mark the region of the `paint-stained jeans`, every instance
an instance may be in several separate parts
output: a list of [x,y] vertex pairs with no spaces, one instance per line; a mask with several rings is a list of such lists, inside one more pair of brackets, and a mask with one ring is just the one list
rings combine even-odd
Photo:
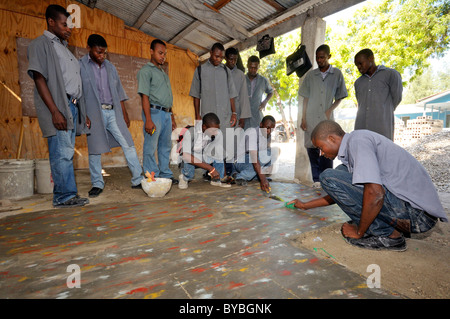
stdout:
[[[206,156],[203,156],[203,161],[213,166],[220,175],[221,180],[224,176],[225,170],[225,165],[223,161],[221,161],[215,160]],[[185,180],[188,181],[193,180],[195,175],[195,168],[196,168],[193,164],[187,163],[183,161],[182,164],[181,172],[183,175]]]
[[[153,135],[148,134],[145,130],[145,124],[146,118],[144,112],[142,112],[142,118],[144,122],[144,130],[143,165],[144,172],[148,171],[150,173],[155,171],[155,177],[168,178],[173,177],[173,174],[169,167],[170,161],[170,155],[172,144],[171,140],[172,126],[171,113],[151,108],[151,118],[156,127],[156,129]],[[155,154],[156,150],[158,157],[158,164],[155,159]]]
[[[126,140],[123,136],[117,124],[116,118],[114,110],[102,110],[103,122],[107,131],[109,131],[122,148],[128,166],[132,174],[131,185],[135,186],[139,184],[143,178],[142,173],[142,168],[139,161],[135,147],[136,146],[129,146]],[[104,189],[104,182],[102,174],[101,154],[89,154],[89,166],[92,186]]]
[[[437,219],[421,210],[414,208],[407,202],[398,198],[384,187],[385,193],[384,202],[380,212],[365,234],[385,237],[390,235],[396,229],[404,233],[419,233],[428,231],[435,226]],[[352,175],[343,164],[334,169],[326,169],[320,176],[321,185],[323,189],[350,218],[354,223],[358,225],[360,220],[362,208],[363,196],[363,187],[352,185]]]
[[78,120],[78,109],[73,103],[69,101],[69,105],[72,112],[74,126],[74,130],[58,130],[56,135],[47,138],[49,152],[49,156],[52,178],[54,183],[53,194],[53,205],[61,204],[74,197],[77,195],[77,189],[74,172],[73,163],[77,118]]

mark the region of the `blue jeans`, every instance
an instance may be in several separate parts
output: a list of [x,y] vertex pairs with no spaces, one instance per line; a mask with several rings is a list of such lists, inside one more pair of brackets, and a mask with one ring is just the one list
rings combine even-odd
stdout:
[[[194,164],[187,163],[183,161],[182,164],[181,172],[183,175],[185,180],[188,181],[193,180],[195,175],[195,170],[196,166],[192,165]],[[204,156],[203,161],[213,166],[220,175],[221,180],[224,176],[225,170],[225,165],[223,161],[214,160],[214,159]]]
[[61,204],[74,197],[77,195],[77,189],[73,165],[73,160],[75,143],[76,127],[78,116],[78,108],[70,101],[68,101],[72,113],[74,128],[73,130],[57,130],[56,135],[47,138],[49,153],[49,158],[52,177],[54,183],[53,194],[53,205]]
[[[423,211],[412,207],[409,203],[398,198],[384,187],[385,193],[383,205],[379,213],[366,232],[368,235],[388,237],[396,229],[405,233],[419,233],[428,231],[435,226],[437,219],[429,215]],[[334,169],[326,169],[320,176],[321,185],[323,189],[350,218],[358,226],[361,216],[364,188],[361,186],[356,186],[352,184],[352,175],[345,166],[341,165]]]
[[307,148],[307,151],[310,162],[313,181],[315,182],[319,182],[319,177],[322,172],[329,168],[333,168],[333,160],[331,160],[323,156],[320,156],[320,152],[319,149],[315,148]]
[[[156,177],[169,178],[173,177],[173,174],[169,167],[170,159],[170,155],[172,144],[171,140],[172,126],[171,113],[151,108],[151,118],[156,127],[156,129],[153,135],[148,134],[145,130],[145,124],[146,118],[144,112],[142,112],[142,116],[144,123],[143,168],[145,172],[154,172]],[[155,156],[156,150],[158,157],[158,163],[156,163]]]
[[[121,147],[123,151],[129,168],[132,174],[131,184],[134,186],[139,185],[143,177],[142,174],[142,168],[139,161],[135,147],[136,146],[129,146],[126,140],[123,136],[117,124],[114,110],[102,110],[103,120],[106,130],[110,132]],[[104,188],[104,182],[102,174],[101,154],[89,154],[89,167],[92,185],[93,187]]]
[[[254,170],[253,163],[251,163],[250,157],[249,153],[245,153],[245,162],[236,162],[234,165],[234,172],[237,172],[235,179],[243,179],[247,181],[250,181],[254,179],[257,175],[256,171]],[[261,169],[266,168],[271,166],[272,162],[270,159],[269,161],[268,161],[264,163],[260,161]],[[267,149],[267,155],[271,157],[271,149]]]

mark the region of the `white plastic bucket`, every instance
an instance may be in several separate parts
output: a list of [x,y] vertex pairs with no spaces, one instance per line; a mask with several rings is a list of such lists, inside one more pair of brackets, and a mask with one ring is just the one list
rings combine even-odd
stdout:
[[46,194],[53,193],[53,189],[54,185],[52,177],[49,159],[36,159],[35,162],[36,189],[38,194]]
[[0,199],[19,199],[29,197],[34,194],[34,160],[12,159],[5,160],[0,160]]

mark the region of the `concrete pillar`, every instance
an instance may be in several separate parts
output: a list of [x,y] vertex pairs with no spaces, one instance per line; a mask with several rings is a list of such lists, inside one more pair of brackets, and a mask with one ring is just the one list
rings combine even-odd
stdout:
[[[306,19],[301,31],[301,41],[306,47],[306,51],[313,65],[313,66],[310,70],[317,68],[317,64],[315,60],[315,50],[325,42],[326,23],[321,17],[311,16]],[[300,126],[302,117],[303,99],[299,94],[298,99],[298,113],[297,124],[296,147],[295,172],[294,176],[299,182],[310,186],[313,182],[309,160],[306,149],[304,146],[304,133]],[[299,79],[299,89],[301,85],[305,76]]]

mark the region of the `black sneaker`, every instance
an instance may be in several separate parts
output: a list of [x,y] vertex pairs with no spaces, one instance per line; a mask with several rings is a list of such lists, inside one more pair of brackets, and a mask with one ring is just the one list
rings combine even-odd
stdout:
[[169,178],[172,180],[172,185],[176,185],[179,184],[179,180],[174,178],[174,177]]
[[248,184],[246,180],[242,179],[236,179],[235,181],[238,186],[247,186]]
[[88,192],[89,197],[91,198],[99,196],[102,192],[103,190],[102,188],[94,187]]
[[83,206],[89,203],[89,199],[79,197],[79,195],[76,195],[76,196],[66,201],[66,202],[55,205],[53,205],[53,207],[58,208],[63,208],[76,207]]
[[131,188],[134,189],[142,189],[142,185],[140,183],[136,185],[132,185]]
[[358,247],[363,248],[375,250],[406,251],[407,247],[405,239],[402,234],[402,236],[395,238],[376,236],[369,236],[358,239],[350,238],[344,236],[345,241],[350,244]]

